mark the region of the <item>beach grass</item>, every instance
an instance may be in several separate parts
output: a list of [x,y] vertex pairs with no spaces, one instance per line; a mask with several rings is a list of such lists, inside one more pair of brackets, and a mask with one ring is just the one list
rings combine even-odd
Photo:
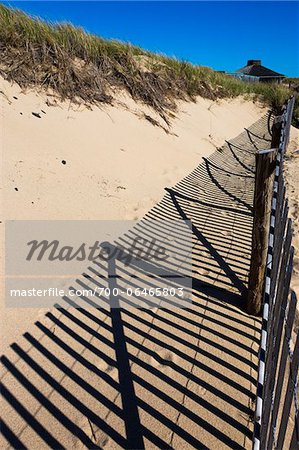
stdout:
[[286,86],[257,83],[245,83],[222,73],[216,72],[207,67],[193,65],[188,62],[147,51],[136,46],[114,40],[108,40],[86,32],[81,28],[68,23],[50,23],[28,15],[19,10],[0,5],[0,73],[8,80],[16,81],[21,87],[41,86],[54,91],[63,99],[90,104],[101,102],[111,103],[116,90],[126,90],[135,100],[139,100],[156,109],[167,122],[167,111],[175,109],[177,99],[194,101],[197,96],[213,99],[234,97],[244,95],[261,101],[278,111],[283,103],[290,95],[290,91]]

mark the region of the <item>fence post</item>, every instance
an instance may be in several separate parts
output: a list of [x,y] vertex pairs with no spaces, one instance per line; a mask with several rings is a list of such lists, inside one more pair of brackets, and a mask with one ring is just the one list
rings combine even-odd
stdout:
[[274,122],[272,128],[272,134],[271,149],[265,150],[260,150],[256,152],[256,162],[255,185],[253,208],[254,212],[252,239],[252,250],[248,285],[247,310],[248,314],[257,315],[260,313],[262,305],[262,299],[266,267],[271,213],[273,190],[273,185],[275,172],[277,151],[279,146],[282,127],[282,118],[279,116]]

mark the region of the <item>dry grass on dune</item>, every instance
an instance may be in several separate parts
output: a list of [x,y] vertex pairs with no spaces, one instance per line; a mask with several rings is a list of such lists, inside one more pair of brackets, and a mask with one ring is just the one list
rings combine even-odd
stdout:
[[277,109],[291,93],[286,87],[244,83],[205,67],[195,66],[190,63],[148,52],[138,47],[116,41],[103,39],[95,35],[89,34],[82,29],[69,24],[53,24],[31,17],[20,11],[0,5],[0,49],[1,55],[0,72],[6,79],[15,81],[23,87],[38,86],[54,89],[62,99],[68,98],[74,101],[83,101],[87,103],[111,102],[114,89],[126,89],[135,100],[140,100],[154,108],[167,121],[166,110],[175,109],[175,103],[177,99],[194,100],[197,95],[207,98],[233,97],[238,95],[253,94],[273,107]]

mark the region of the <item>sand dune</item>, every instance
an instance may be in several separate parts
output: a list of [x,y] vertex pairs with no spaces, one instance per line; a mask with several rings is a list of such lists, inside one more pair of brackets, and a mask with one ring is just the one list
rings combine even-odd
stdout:
[[[165,187],[173,185],[188,173],[227,139],[237,135],[265,113],[265,108],[241,98],[215,102],[200,98],[194,103],[180,102],[176,116],[172,118],[170,130],[153,110],[134,102],[127,95],[120,95],[114,105],[90,109],[83,105],[79,106],[59,101],[50,95],[33,91],[23,93],[18,85],[0,79],[1,117],[1,140],[3,156],[3,193],[2,200],[4,220],[25,219],[125,219],[134,220],[139,219],[162,198]],[[4,348],[24,332],[38,315],[38,311],[9,310],[2,307],[2,343]],[[153,121],[157,122],[161,126],[153,125]]]
[[145,118],[157,120],[166,129],[166,124],[149,108],[136,104],[126,96],[120,97],[117,105],[90,110],[83,106],[78,107],[65,103],[57,103],[50,97],[32,92],[24,94],[16,85],[11,86],[1,79],[2,120],[4,124],[2,139],[5,165],[4,182],[5,191],[4,206],[6,218],[77,219],[81,218],[106,219],[138,219],[161,198],[165,186],[176,182],[216,148],[221,145],[226,138],[237,135],[245,127],[257,120],[265,112],[260,106],[240,100],[214,102],[199,98],[197,103],[181,103],[168,134]]

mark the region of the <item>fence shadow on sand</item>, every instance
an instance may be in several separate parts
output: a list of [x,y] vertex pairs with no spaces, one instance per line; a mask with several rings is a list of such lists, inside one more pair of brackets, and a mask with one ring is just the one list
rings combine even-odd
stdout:
[[[247,316],[243,309],[243,295],[246,291],[251,245],[252,209],[254,178],[254,151],[267,145],[267,118],[265,117],[204,160],[193,172],[172,188],[167,188],[163,199],[131,230],[121,237],[123,245],[129,245],[137,234],[158,239],[170,220],[182,219],[191,221],[193,278],[192,299],[184,308],[160,308],[156,305],[137,309],[132,307],[110,309],[108,305],[98,308],[97,300],[83,297],[79,299],[66,297],[53,308],[2,357],[3,371],[3,433],[7,445],[17,448],[125,448],[129,449],[156,448],[246,448],[251,446],[253,402],[255,390],[260,321]],[[134,273],[112,261],[108,270],[120,274],[121,278],[109,277],[108,285],[112,288],[123,283],[134,288],[139,286],[138,274],[142,272],[142,284],[153,288],[156,281],[136,266]],[[106,268],[95,262],[81,278],[74,282],[74,287],[94,289],[98,286],[107,286],[107,282],[101,275]],[[176,251],[179,257],[181,246],[177,245]]]

